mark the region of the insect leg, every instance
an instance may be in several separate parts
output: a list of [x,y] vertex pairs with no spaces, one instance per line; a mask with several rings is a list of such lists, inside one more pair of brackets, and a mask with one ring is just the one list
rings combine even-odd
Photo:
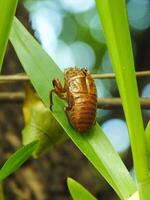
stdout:
[[62,93],[60,93],[62,92],[56,89],[58,88],[55,88],[51,90],[49,94],[50,105],[50,109],[52,112],[53,101],[52,94],[54,93],[59,97],[62,99],[66,100],[66,94]]
[[62,99],[66,100],[66,94],[63,94],[66,92],[65,88],[63,88],[59,80],[58,79],[54,79],[52,82],[52,83],[54,87],[50,92],[49,94],[50,104],[50,109],[52,112],[53,101],[52,94],[54,93]]
[[53,102],[52,93],[55,92],[55,89],[52,89],[49,94],[50,106],[50,110],[52,111]]
[[66,89],[62,87],[62,86],[61,82],[57,79],[53,79],[52,82],[52,83],[54,87],[54,88],[58,88],[56,89],[62,93],[66,92]]

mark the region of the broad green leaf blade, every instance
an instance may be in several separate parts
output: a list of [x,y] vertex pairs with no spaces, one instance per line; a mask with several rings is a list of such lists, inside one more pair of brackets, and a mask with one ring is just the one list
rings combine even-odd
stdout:
[[96,198],[88,191],[80,184],[71,178],[68,178],[67,180],[67,184],[70,192],[73,199],[74,200],[96,200]]
[[35,141],[31,143],[25,146],[24,146],[18,150],[11,156],[10,157],[5,163],[3,166],[0,171],[0,181],[4,180],[6,178],[11,174],[17,170],[31,155],[32,153],[35,149],[37,145],[37,141]]
[[[135,186],[127,170],[122,162],[120,158],[106,137],[101,129],[97,123],[90,131],[83,135],[76,132],[70,125],[64,112],[64,102],[58,98],[59,97],[54,96],[54,110],[53,114],[56,119],[62,126],[68,135],[83,153],[95,167],[105,178],[119,195],[121,199],[125,199],[131,195],[135,190]],[[52,80],[54,77],[63,80],[63,74],[56,65],[53,61],[44,51],[41,47],[36,41],[21,24],[18,20],[15,19],[10,36],[10,39],[23,66],[37,92],[45,104],[45,105],[49,106],[49,92],[52,88]]]
[[140,106],[139,97],[138,93],[136,80],[134,67],[134,63],[132,51],[131,42],[126,12],[126,7],[125,0],[118,0],[114,1],[106,0],[105,1],[101,0],[96,0],[97,6],[103,27],[106,38],[107,44],[111,58],[113,66],[114,71],[116,75],[116,78],[123,105],[124,110],[129,131],[130,135],[131,145],[133,156],[135,170],[138,181],[143,181],[147,179],[149,174],[148,167],[148,160],[147,158],[145,141],[143,124]]
[[18,1],[19,0],[0,0],[0,70],[1,72],[1,68],[5,52],[7,44],[10,31],[12,22],[15,14],[16,8]]

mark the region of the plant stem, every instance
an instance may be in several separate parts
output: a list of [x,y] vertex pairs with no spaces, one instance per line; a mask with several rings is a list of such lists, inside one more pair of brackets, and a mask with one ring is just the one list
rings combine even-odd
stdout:
[[118,86],[123,105],[125,115],[129,131],[130,138],[134,164],[135,172],[139,188],[140,188],[140,196],[141,200],[149,200],[150,197],[144,196],[145,191],[141,188],[141,184],[149,179],[149,171],[148,158],[144,133],[144,128],[143,123],[140,106],[138,90],[136,81],[133,56],[129,28],[127,16],[126,5],[125,0],[122,1],[118,0],[114,1],[108,0],[96,0],[96,3],[103,27],[107,44],[111,59],[114,71],[116,75],[116,79]]
[[23,103],[23,102],[25,99],[25,93],[23,92],[1,92],[0,95],[0,103]]
[[[19,74],[7,75],[0,75],[0,82],[5,82],[20,81],[30,81],[29,77],[26,74],[22,73],[17,73]],[[115,79],[115,74],[113,73],[104,73],[102,74],[92,74],[92,77],[95,79]],[[136,76],[139,78],[149,77],[150,75],[150,71],[148,70],[146,71],[142,71],[136,72]]]
[[11,23],[12,24],[16,9],[18,1],[19,0],[0,0],[0,72],[1,70],[2,64],[6,48],[10,31],[11,27]]
[[30,81],[29,77],[25,74],[21,73],[21,75],[19,72],[18,74],[8,75],[1,75],[0,78],[0,83],[8,83],[6,82],[10,83],[8,82],[19,81]]
[[[122,103],[121,98],[117,98],[119,97],[115,98],[99,98],[97,99],[98,103],[97,104],[97,108],[102,109],[115,109],[122,108]],[[140,98],[140,104],[143,110],[144,109],[150,109],[150,98]]]
[[[95,79],[112,79],[116,78],[115,75],[115,73],[106,73],[102,74],[92,74],[92,77]],[[150,71],[148,70],[146,71],[142,71],[136,72],[136,76],[139,78],[140,78],[148,76],[149,78],[150,74]]]
[[[0,95],[0,103],[22,103],[25,99],[25,93],[23,92],[1,92]],[[98,98],[97,101],[97,108],[100,109],[115,109],[122,108],[122,103],[121,98]],[[150,98],[140,98],[140,103],[142,108],[145,109],[150,109]]]

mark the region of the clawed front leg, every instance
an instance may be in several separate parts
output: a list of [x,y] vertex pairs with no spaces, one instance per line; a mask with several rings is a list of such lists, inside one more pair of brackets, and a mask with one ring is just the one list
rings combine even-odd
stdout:
[[54,93],[59,97],[62,99],[66,100],[66,96],[65,92],[66,94],[66,89],[62,87],[62,86],[59,80],[58,79],[54,79],[52,82],[54,87],[50,92],[49,95],[50,105],[50,109],[52,112],[53,101],[52,94]]

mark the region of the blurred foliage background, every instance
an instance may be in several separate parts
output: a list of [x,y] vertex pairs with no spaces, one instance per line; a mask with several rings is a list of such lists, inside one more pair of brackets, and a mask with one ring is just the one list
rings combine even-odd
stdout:
[[[60,67],[61,71],[70,66],[87,67],[93,73],[103,73],[112,72],[111,64],[100,21],[96,9],[94,0],[86,0],[86,5],[84,0],[78,0],[75,2],[72,0],[26,0],[19,2],[16,15],[28,29],[35,36],[42,46]],[[4,182],[4,191],[7,199],[31,200],[49,200],[47,199],[58,200],[69,199],[69,193],[66,186],[66,178],[69,176],[74,178],[88,188],[97,198],[104,199],[117,199],[113,192],[102,178],[98,176],[92,167],[71,141],[68,141],[54,148],[37,160],[30,159],[22,168]],[[150,0],[128,0],[126,2],[134,55],[136,66],[136,71],[150,70]],[[21,144],[21,132],[24,127],[24,122],[22,110],[22,104],[16,104],[0,103],[0,119],[1,123],[0,130],[0,143],[1,147],[0,152],[1,157],[0,159],[1,163],[9,157],[11,153],[17,149]],[[134,172],[132,168],[132,161],[127,127],[124,118],[123,111],[120,109],[116,110],[97,110],[97,119],[106,134],[124,161],[134,178]],[[9,43],[3,65],[2,74],[15,74],[23,71],[11,45]],[[115,80],[108,79],[106,80],[96,80],[96,84],[99,97],[115,97],[119,96]],[[139,78],[138,83],[140,96],[146,97],[150,97],[150,78]],[[20,84],[15,83],[11,84],[0,84],[0,91],[24,91],[24,83]],[[150,111],[143,109],[143,116],[145,127],[150,117]]]

